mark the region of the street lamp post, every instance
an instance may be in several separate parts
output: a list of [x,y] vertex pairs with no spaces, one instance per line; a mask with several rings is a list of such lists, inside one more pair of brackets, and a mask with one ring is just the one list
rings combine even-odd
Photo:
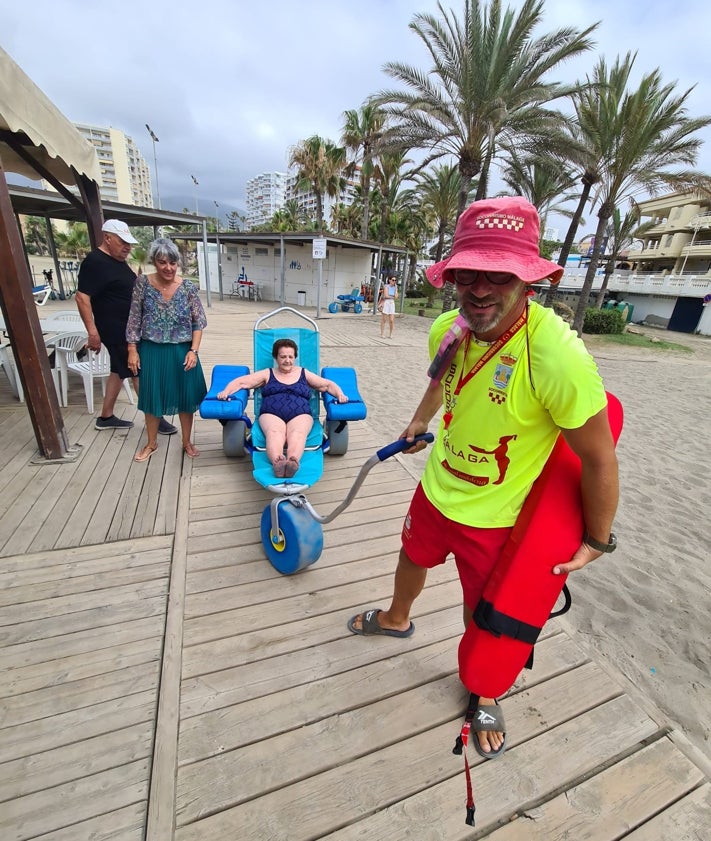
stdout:
[[158,209],[161,209],[161,203],[159,187],[158,172],[157,166],[156,143],[160,141],[148,124],[145,124],[148,132],[152,140],[153,147],[154,163],[156,186],[157,203]]
[[216,208],[216,215],[215,219],[216,225],[216,232],[219,233],[219,205],[217,201],[213,202]]
[[195,198],[196,216],[200,215],[199,214],[198,193],[198,189],[199,183],[195,176],[191,174],[191,178],[195,186]]

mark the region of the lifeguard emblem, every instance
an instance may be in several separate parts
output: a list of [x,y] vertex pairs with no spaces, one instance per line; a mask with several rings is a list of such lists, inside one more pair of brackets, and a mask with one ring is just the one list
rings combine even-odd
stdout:
[[496,388],[501,389],[506,389],[510,380],[517,358],[507,354],[501,356],[500,360],[497,364],[493,377],[493,383]]

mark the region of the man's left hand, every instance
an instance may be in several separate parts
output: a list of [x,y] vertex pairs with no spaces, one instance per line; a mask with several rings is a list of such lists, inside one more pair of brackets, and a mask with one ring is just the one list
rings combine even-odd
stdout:
[[554,566],[552,571],[554,575],[563,575],[580,569],[603,554],[597,550],[591,548],[586,543],[582,543],[569,562]]

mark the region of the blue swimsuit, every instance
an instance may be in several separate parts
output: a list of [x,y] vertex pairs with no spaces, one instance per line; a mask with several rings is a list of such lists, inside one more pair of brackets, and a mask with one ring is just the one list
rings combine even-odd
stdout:
[[269,381],[262,387],[262,400],[260,410],[260,415],[265,413],[272,414],[287,422],[300,415],[311,415],[309,399],[311,390],[306,380],[306,369],[302,368],[300,376],[296,383],[290,385],[281,383],[276,379],[272,370],[270,370]]

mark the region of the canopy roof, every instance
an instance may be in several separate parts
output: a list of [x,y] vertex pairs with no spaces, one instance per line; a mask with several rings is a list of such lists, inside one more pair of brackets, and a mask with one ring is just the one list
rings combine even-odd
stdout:
[[[72,173],[72,168],[101,185],[101,175],[96,151],[90,143],[83,138],[74,126],[20,68],[0,46],[0,158],[5,169],[33,179],[44,169],[64,184],[74,185],[76,180]],[[16,150],[16,145],[21,145],[24,154],[37,164],[37,169]]]

